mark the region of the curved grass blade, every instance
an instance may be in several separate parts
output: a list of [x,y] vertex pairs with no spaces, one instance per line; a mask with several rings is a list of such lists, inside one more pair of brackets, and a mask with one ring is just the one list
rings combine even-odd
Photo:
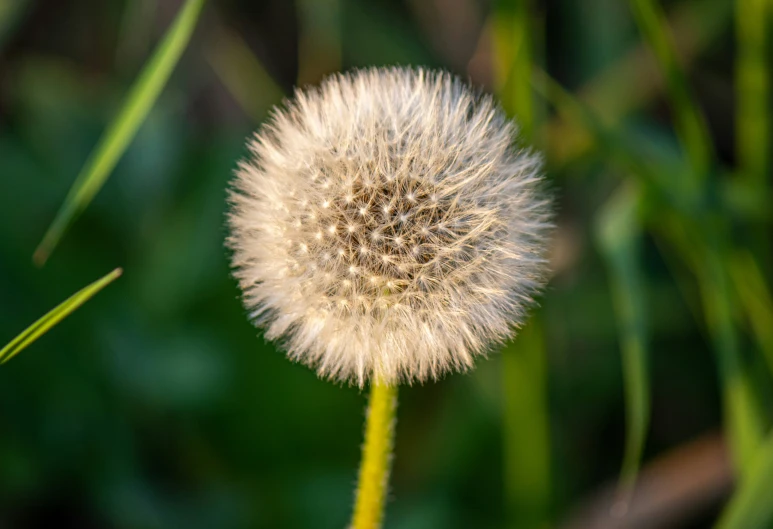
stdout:
[[728,428],[730,449],[736,470],[744,477],[752,470],[756,453],[763,440],[763,435],[769,420],[761,405],[759,390],[747,364],[741,354],[740,336],[734,320],[738,304],[732,288],[730,273],[724,256],[729,255],[730,239],[728,229],[721,217],[716,216],[694,223],[673,217],[662,228],[662,233],[683,256],[694,271],[700,292],[706,326],[711,338],[719,372],[725,420]]
[[714,156],[713,149],[705,119],[692,97],[687,81],[678,61],[673,40],[668,28],[668,22],[656,0],[630,0],[630,4],[637,25],[650,46],[665,76],[669,95],[674,112],[676,132],[692,166],[693,178],[688,183],[692,192],[699,192],[701,185],[709,173],[713,164]]
[[44,264],[67,228],[79,213],[83,211],[100,189],[137,132],[160,93],[188,43],[205,0],[187,0],[151,58],[130,90],[120,111],[103,135],[80,172],[55,218],[33,256],[33,261],[40,266]]
[[122,268],[117,268],[102,278],[89,285],[76,293],[35,322],[0,350],[0,364],[5,363],[16,355],[61,321],[122,274]]
[[749,473],[740,483],[739,487],[732,497],[721,516],[715,529],[758,529],[769,528],[773,523],[773,501],[771,501],[771,491],[773,491],[773,436],[769,436],[760,448],[755,457]]
[[614,509],[621,514],[625,511],[638,474],[649,422],[650,402],[648,363],[648,335],[646,319],[646,304],[640,253],[643,233],[639,218],[640,190],[633,186],[626,186],[621,189],[609,200],[597,219],[596,235],[599,246],[608,265],[620,335],[626,406],[626,441],[624,457],[620,475],[620,498]]
[[667,241],[688,266],[697,279],[706,325],[717,360],[722,388],[724,412],[727,422],[734,463],[738,469],[745,473],[760,442],[767,420],[759,401],[759,390],[741,356],[739,337],[733,318],[737,307],[729,281],[726,256],[730,255],[731,241],[728,227],[721,215],[702,214],[698,219],[692,211],[682,212],[677,206],[686,202],[674,196],[660,177],[606,127],[585,107],[544,73],[540,73],[535,85],[564,117],[586,128],[599,148],[633,175],[649,196],[657,198],[658,206],[647,220],[656,231],[657,236]]

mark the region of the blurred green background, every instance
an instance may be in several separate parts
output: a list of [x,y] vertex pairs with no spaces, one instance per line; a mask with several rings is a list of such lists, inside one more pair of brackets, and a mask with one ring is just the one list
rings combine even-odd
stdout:
[[[701,528],[713,525],[750,461],[732,467],[729,444],[752,454],[771,417],[769,353],[773,353],[773,321],[769,290],[770,187],[767,30],[773,10],[767,1],[685,0],[662,2],[607,0],[496,1],[492,0],[209,0],[178,66],[104,187],[64,235],[45,267],[32,266],[33,253],[103,131],[120,109],[129,88],[183,4],[180,0],[0,0],[0,342],[6,342],[67,296],[120,265],[125,275],[0,370],[0,528],[343,528],[347,524],[353,499],[366,394],[319,380],[311,371],[288,361],[248,323],[223,247],[226,187],[248,136],[293,86],[317,82],[327,73],[362,66],[396,64],[446,68],[498,95],[507,111],[521,118],[525,138],[543,152],[559,221],[550,253],[554,275],[523,337],[470,372],[421,386],[401,388],[395,460],[385,528]],[[637,433],[646,435],[639,486],[630,497],[615,490],[628,441],[627,478],[635,473]],[[666,16],[647,27],[656,3]],[[626,436],[626,413],[640,414]]]

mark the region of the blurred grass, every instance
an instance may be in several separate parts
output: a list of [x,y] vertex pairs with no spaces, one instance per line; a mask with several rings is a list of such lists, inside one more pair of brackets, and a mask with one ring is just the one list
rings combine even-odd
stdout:
[[771,527],[773,523],[773,504],[770,497],[773,486],[773,435],[769,435],[756,454],[749,473],[739,485],[738,489],[726,507],[716,525],[716,529],[762,529]]
[[[730,445],[737,471],[742,475],[746,475],[750,471],[754,456],[761,442],[764,431],[767,427],[766,415],[749,369],[741,358],[739,335],[734,320],[735,308],[727,271],[723,266],[721,255],[727,249],[720,246],[721,242],[708,234],[713,239],[708,250],[697,257],[698,281],[702,296],[707,326],[714,343],[720,375]],[[717,231],[723,231],[723,226],[714,226]]]
[[34,253],[33,261],[40,266],[44,264],[68,227],[87,206],[99,191],[140,127],[162,90],[189,41],[205,0],[187,0],[156,50],[131,88],[120,110],[105,132],[79,174],[51,225]]
[[547,351],[540,317],[534,314],[530,320],[520,331],[516,339],[502,350],[504,458],[504,487],[508,528],[542,528],[550,526],[551,490],[552,486],[551,447],[548,396]]
[[762,271],[749,250],[738,250],[733,256],[729,268],[734,287],[746,309],[756,341],[768,365],[769,370],[773,374],[773,324],[773,301]]
[[534,29],[533,6],[531,0],[498,0],[495,5],[493,16],[494,52],[494,68],[495,90],[503,107],[512,115],[516,117],[523,138],[530,142],[534,136],[536,121],[532,89],[531,73],[533,68]]
[[[657,66],[646,43],[633,47],[614,62],[607,66],[577,89],[576,98],[606,123],[617,126],[631,114],[639,110],[659,95],[663,88],[662,76],[652,75]],[[732,11],[732,3],[725,0],[683,1],[675,5],[669,21],[682,58],[687,62],[693,62],[705,49],[710,47],[720,36]],[[575,162],[587,155],[589,138],[583,128],[574,127],[571,122],[555,119],[545,124],[547,136],[561,141],[551,142],[550,151],[551,163],[558,165]]]
[[[740,179],[753,194],[766,195],[770,185],[771,156],[770,152],[773,147],[771,140],[771,76],[770,62],[773,57],[770,52],[770,40],[768,33],[771,26],[772,11],[770,2],[763,0],[735,1],[735,25],[737,40],[735,75],[736,99],[736,137],[735,144],[738,168],[741,175]],[[747,237],[756,256],[767,270],[773,262],[770,239],[764,228],[753,229]]]
[[[706,243],[697,247],[698,255],[692,259],[702,296],[708,329],[714,343],[724,396],[726,413],[735,463],[739,471],[747,473],[766,426],[753,381],[741,358],[739,335],[733,319],[737,309],[722,258],[730,252],[729,233],[726,226],[717,213],[697,211],[699,222],[692,228],[699,230],[706,239]],[[689,89],[685,74],[680,67],[665,17],[654,0],[631,0],[632,10],[639,28],[651,47],[667,80],[668,92],[674,114],[675,128],[691,165],[690,177],[685,186],[677,186],[685,196],[691,195],[705,206],[711,183],[707,180],[715,174],[713,148],[705,119]],[[682,237],[677,243],[683,245],[682,252],[697,251],[686,247],[695,245],[693,237]],[[683,211],[684,216],[694,216],[697,212]]]
[[[547,373],[547,351],[540,318],[534,314],[519,332],[515,340],[502,349],[503,434],[504,454],[504,487],[506,526],[510,528],[545,528],[551,524],[551,437],[550,433]],[[499,0],[493,8],[493,69],[495,90],[505,111],[516,119],[522,143],[529,145],[534,144],[538,118],[532,85],[531,73],[536,60],[535,53],[536,41],[542,33],[535,21],[533,1],[529,0]]]
[[739,169],[751,186],[758,191],[766,190],[769,182],[771,139],[771,116],[770,97],[771,93],[769,40],[768,31],[770,27],[771,9],[770,1],[762,0],[743,0],[734,2],[737,42],[735,74],[736,94],[736,145]]
[[342,63],[342,31],[343,27],[342,18],[342,0],[298,0],[297,5],[299,20],[298,65],[297,85],[301,86],[311,83],[317,83],[326,75],[340,70]]
[[29,6],[29,0],[0,0],[0,50],[4,45],[6,40]]
[[[553,102],[564,116],[580,124],[596,137],[596,145],[639,179],[652,196],[661,202],[647,207],[651,217],[647,222],[669,243],[689,266],[699,283],[708,332],[714,343],[735,462],[740,466],[748,464],[762,433],[766,422],[752,378],[740,357],[737,330],[733,321],[732,293],[728,288],[724,258],[729,250],[722,241],[725,227],[719,218],[709,225],[706,220],[694,222],[692,211],[669,211],[670,208],[692,202],[688,199],[669,200],[674,191],[664,187],[670,179],[655,174],[648,165],[629,149],[619,135],[615,135],[575,99],[544,75],[539,75],[537,85],[546,97]],[[701,238],[690,237],[685,226],[693,233],[700,233]]]
[[248,116],[256,123],[261,123],[273,105],[278,104],[284,96],[282,91],[248,47],[241,36],[231,30],[219,27],[205,53],[208,61],[215,73]]
[[713,147],[703,115],[700,111],[688,85],[686,77],[680,65],[666,18],[658,4],[658,0],[629,0],[638,27],[651,48],[665,77],[674,117],[675,128],[692,168],[692,178],[685,182],[680,182],[676,185],[683,185],[686,193],[698,194],[713,166],[714,160]]
[[122,274],[121,268],[114,270],[105,276],[77,292],[35,322],[12,340],[0,350],[0,364],[4,364],[30,345],[99,292]]
[[626,440],[624,457],[620,476],[621,502],[615,510],[625,513],[639,470],[649,424],[650,405],[647,314],[648,308],[644,286],[646,282],[642,268],[642,247],[643,228],[640,221],[640,210],[641,192],[636,186],[625,185],[608,200],[596,220],[596,236],[608,266],[620,333],[620,337],[626,406]]

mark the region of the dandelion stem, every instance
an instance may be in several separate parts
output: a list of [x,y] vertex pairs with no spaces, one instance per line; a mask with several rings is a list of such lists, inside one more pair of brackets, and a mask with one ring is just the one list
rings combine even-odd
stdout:
[[394,433],[395,413],[397,405],[397,386],[388,385],[375,380],[371,386],[366,422],[365,437],[359,474],[355,505],[351,529],[379,529],[382,523],[385,500],[387,492],[394,441]]

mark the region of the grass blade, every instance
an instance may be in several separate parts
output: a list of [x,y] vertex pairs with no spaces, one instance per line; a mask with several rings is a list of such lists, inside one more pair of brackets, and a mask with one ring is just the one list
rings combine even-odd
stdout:
[[[602,70],[577,90],[576,97],[607,123],[612,126],[618,126],[620,120],[657,96],[662,92],[664,83],[662,77],[650,75],[658,67],[646,43],[642,43]],[[670,12],[669,23],[684,65],[688,65],[723,33],[728,19],[732,12],[732,4],[726,0],[703,0],[699,2],[678,2]],[[551,164],[565,165],[576,159],[586,155],[590,146],[588,134],[580,127],[557,117],[545,124],[545,136],[556,140],[551,143]]]
[[[741,355],[739,334],[734,321],[736,301],[731,288],[729,273],[723,256],[728,254],[728,238],[721,218],[710,219],[691,229],[685,229],[682,221],[681,237],[673,242],[677,250],[693,253],[692,267],[697,278],[705,315],[706,325],[714,347],[722,389],[724,413],[727,423],[733,460],[736,470],[745,477],[752,468],[753,458],[762,441],[766,420],[752,376]],[[673,222],[671,227],[665,230],[666,234],[678,233]],[[696,232],[703,242],[696,242],[695,237]]]
[[224,29],[217,29],[212,43],[207,49],[206,54],[207,60],[223,84],[238,104],[251,119],[257,123],[262,122],[272,106],[280,102],[285,95],[244,41],[237,33]]
[[770,93],[769,68],[766,47],[766,32],[770,18],[770,3],[766,0],[735,0],[737,48],[735,80],[737,109],[736,122],[737,137],[736,144],[739,165],[742,172],[757,189],[762,190],[766,188],[770,163]]
[[535,315],[521,331],[518,336],[502,353],[504,381],[504,482],[509,528],[529,528],[544,527],[549,523],[551,482],[550,441],[547,387],[547,357],[541,321]]
[[35,322],[0,350],[0,363],[5,363],[16,355],[61,321],[122,274],[122,269],[117,268],[102,278],[89,285],[76,293]]
[[33,260],[39,266],[44,264],[67,228],[79,213],[83,211],[100,189],[137,132],[160,93],[188,43],[205,0],[187,0],[161,42],[129,92],[121,109],[103,135],[76,179],[57,215],[34,253]]
[[675,118],[676,132],[693,168],[693,177],[689,183],[693,193],[701,191],[700,187],[712,168],[714,157],[712,144],[704,118],[693,98],[683,71],[680,67],[666,18],[656,0],[629,0],[638,27],[650,46],[664,74]]
[[773,375],[773,324],[773,300],[763,274],[760,268],[749,251],[738,251],[734,256],[729,268],[732,279],[751,324],[752,331]]
[[646,319],[646,300],[640,254],[641,250],[642,227],[639,218],[640,191],[632,186],[625,186],[609,200],[597,219],[596,232],[598,243],[608,264],[620,334],[626,406],[626,446],[620,477],[621,498],[615,509],[621,513],[627,510],[627,504],[638,474],[649,421],[650,405],[648,362],[648,335]]
[[[551,450],[547,388],[547,354],[540,320],[534,315],[529,323],[503,352],[502,359],[503,365],[504,443],[504,490],[507,524],[511,529],[545,527],[550,523],[551,474]],[[497,93],[506,112],[516,118],[522,138],[533,143],[538,119],[532,84],[535,42],[541,37],[541,28],[532,22],[532,0],[499,0],[495,5],[493,24],[494,72]]]
[[[770,182],[771,154],[771,108],[769,99],[771,88],[767,32],[770,26],[771,4],[768,0],[735,0],[737,51],[735,65],[736,111],[736,155],[743,182],[748,185],[751,192],[766,196]],[[771,264],[770,243],[767,227],[751,230],[749,237],[757,258],[761,260],[764,269],[769,269]]]
[[636,177],[646,193],[657,201],[657,207],[648,209],[652,214],[648,221],[662,238],[680,255],[697,279],[707,328],[716,355],[722,388],[724,412],[727,422],[734,463],[742,473],[746,473],[753,454],[761,441],[766,419],[760,408],[758,391],[750,374],[741,357],[738,333],[733,320],[736,307],[736,300],[730,287],[727,266],[732,245],[725,219],[719,214],[711,215],[704,211],[699,212],[689,209],[683,211],[677,206],[691,203],[688,199],[675,196],[664,179],[653,171],[608,128],[599,122],[591,112],[545,74],[540,73],[535,85],[565,118],[585,127],[592,137],[596,147]]
[[756,455],[748,476],[744,479],[726,507],[717,524],[715,529],[758,529],[769,528],[773,522],[773,501],[771,501],[771,491],[773,491],[773,436],[769,436]]
[[533,42],[531,30],[531,0],[501,0],[497,2],[494,17],[495,74],[496,90],[499,98],[508,114],[515,116],[525,138],[529,139],[533,136],[536,118],[533,98],[531,73],[532,69]]

